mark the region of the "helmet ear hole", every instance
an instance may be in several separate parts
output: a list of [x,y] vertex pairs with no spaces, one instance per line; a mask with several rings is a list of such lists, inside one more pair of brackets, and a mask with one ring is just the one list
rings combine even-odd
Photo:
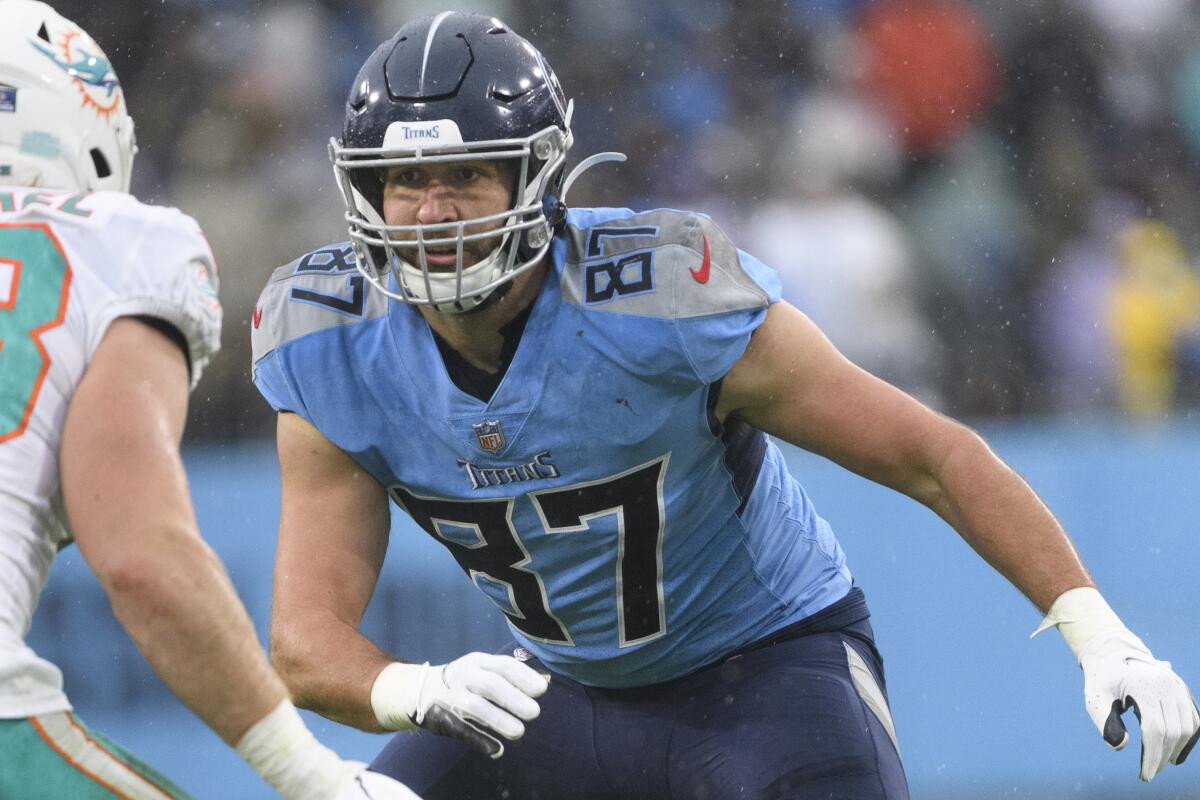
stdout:
[[51,41],[47,28],[45,23],[43,22],[39,28],[37,32],[37,36],[48,43],[52,42]]
[[106,158],[101,150],[97,148],[91,148],[90,153],[97,175],[101,180],[112,175],[112,170]]

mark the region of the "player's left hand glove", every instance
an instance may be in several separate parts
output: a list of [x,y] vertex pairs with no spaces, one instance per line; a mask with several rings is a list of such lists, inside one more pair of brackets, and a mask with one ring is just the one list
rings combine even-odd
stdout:
[[1117,751],[1128,743],[1129,735],[1121,716],[1131,707],[1139,720],[1142,736],[1140,780],[1151,781],[1168,763],[1182,764],[1200,737],[1200,712],[1186,685],[1172,670],[1168,662],[1156,660],[1142,642],[1127,629],[1095,589],[1081,588],[1067,591],[1055,601],[1038,632],[1056,624],[1083,668],[1085,701],[1088,714],[1107,743]]
[[1182,764],[1200,737],[1200,715],[1186,685],[1172,670],[1168,662],[1156,660],[1137,637],[1125,630],[1094,637],[1078,655],[1085,679],[1084,689],[1087,711],[1108,744],[1116,750],[1122,749],[1130,737],[1121,718],[1124,711],[1132,708],[1139,721],[1142,735],[1141,779],[1148,782],[1169,763]]

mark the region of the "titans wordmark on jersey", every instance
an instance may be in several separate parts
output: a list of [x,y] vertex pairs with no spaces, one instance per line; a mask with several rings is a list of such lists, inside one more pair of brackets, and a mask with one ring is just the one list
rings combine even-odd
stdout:
[[765,435],[733,420],[722,427],[712,413],[720,380],[742,354],[779,290],[774,273],[735,247],[706,216],[667,210],[575,209],[551,248],[551,265],[508,371],[488,403],[460,391],[450,379],[430,330],[417,310],[366,290],[345,243],[324,248],[274,272],[255,311],[254,381],[273,408],[300,414],[371,473],[424,530],[447,547],[474,582],[504,612],[518,640],[551,667],[586,684],[617,687],[648,684],[677,677],[845,597],[852,582],[840,547]]

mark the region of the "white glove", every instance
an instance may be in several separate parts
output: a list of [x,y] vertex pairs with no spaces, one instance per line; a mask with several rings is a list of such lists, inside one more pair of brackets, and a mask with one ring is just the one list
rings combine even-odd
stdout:
[[340,791],[334,800],[421,800],[421,798],[404,785],[384,775],[364,769],[353,777]]
[[1067,591],[1056,600],[1036,633],[1056,624],[1083,669],[1085,702],[1089,716],[1108,744],[1119,751],[1128,743],[1129,735],[1120,716],[1131,707],[1139,720],[1142,736],[1140,780],[1150,781],[1169,763],[1182,764],[1200,737],[1200,712],[1186,685],[1172,670],[1168,662],[1156,660],[1142,642],[1127,629],[1095,589],[1080,588]]
[[371,694],[371,703],[379,722],[387,730],[401,730],[419,726],[437,734],[458,738],[493,759],[503,756],[504,746],[497,734],[511,740],[519,739],[525,732],[523,721],[534,720],[541,710],[535,699],[546,692],[549,679],[513,657],[472,652],[442,666],[391,663],[376,678]]

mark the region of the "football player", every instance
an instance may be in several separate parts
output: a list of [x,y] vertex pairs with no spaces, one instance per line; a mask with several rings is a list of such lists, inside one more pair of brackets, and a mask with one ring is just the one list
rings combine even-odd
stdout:
[[55,552],[74,541],[107,592],[116,615],[163,681],[286,799],[417,798],[407,787],[341,758],[317,742],[301,720],[256,639],[251,623],[219,561],[198,534],[178,449],[190,390],[218,348],[221,318],[216,265],[197,223],[177,210],[140,204],[128,191],[136,140],[120,84],[102,50],[85,32],[41,2],[0,0],[0,385],[0,631],[0,797],[26,800],[185,797],[177,787],[73,716],[60,671],[23,643]]
[[[830,527],[815,510],[768,434],[816,452],[930,506],[1058,626],[1083,667],[1088,710],[1111,746],[1125,744],[1121,712],[1132,704],[1141,715],[1143,780],[1188,756],[1200,721],[1185,683],[1129,632],[1101,598],[1057,521],[1026,484],[972,432],[848,363],[801,312],[781,301],[776,274],[734,245],[707,216],[679,211],[566,207],[571,180],[609,153],[585,160],[564,180],[573,111],[549,66],[532,45],[493,17],[447,12],[409,22],[367,59],[350,90],[342,136],[329,146],[347,212],[350,239],[307,254],[273,273],[255,310],[254,380],[278,415],[278,443],[283,489],[271,641],[274,659],[298,703],[365,730],[426,729],[395,736],[373,765],[430,798],[905,798],[907,788],[866,603]],[[506,614],[517,643],[503,655],[471,653],[444,665],[400,662],[356,630],[375,585],[389,537],[389,500],[449,550],[472,581]]]

